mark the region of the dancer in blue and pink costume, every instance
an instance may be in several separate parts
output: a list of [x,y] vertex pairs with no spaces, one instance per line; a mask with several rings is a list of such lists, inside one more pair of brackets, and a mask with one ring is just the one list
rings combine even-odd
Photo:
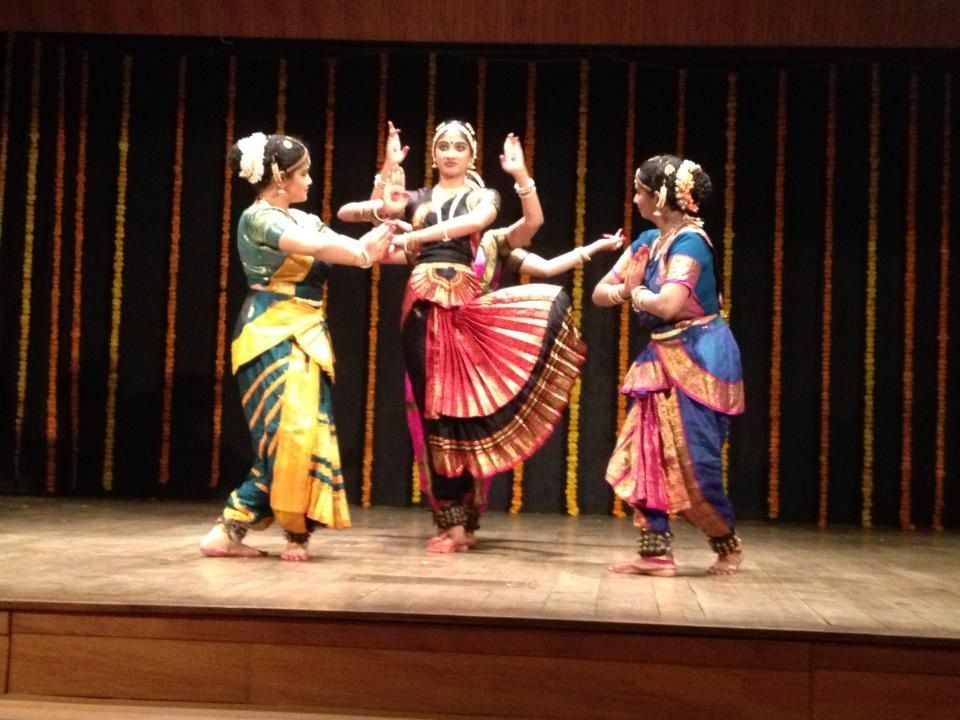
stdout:
[[744,397],[739,348],[723,316],[715,251],[698,215],[712,188],[708,175],[694,162],[667,155],[650,158],[636,171],[634,200],[642,216],[657,226],[640,234],[592,293],[596,305],[609,306],[631,302],[641,325],[651,330],[650,341],[627,372],[621,391],[633,400],[605,475],[617,496],[634,508],[634,522],[640,530],[638,558],[609,568],[614,572],[663,576],[675,575],[676,569],[671,547],[670,513],[678,513],[706,534],[718,559],[708,571],[713,574],[733,574],[744,558],[741,543],[734,529],[734,511],[723,486],[721,453],[731,417],[744,411]]

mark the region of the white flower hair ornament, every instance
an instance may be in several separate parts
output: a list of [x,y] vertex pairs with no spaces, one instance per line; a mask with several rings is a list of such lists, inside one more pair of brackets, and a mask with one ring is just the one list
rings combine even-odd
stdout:
[[682,211],[698,212],[699,207],[691,194],[695,184],[694,177],[694,172],[701,169],[699,165],[689,160],[683,160],[676,174],[675,187],[675,193],[677,200],[677,204]]
[[241,153],[239,175],[253,185],[259,183],[263,176],[264,170],[264,154],[267,138],[263,132],[257,132],[239,140],[237,145]]

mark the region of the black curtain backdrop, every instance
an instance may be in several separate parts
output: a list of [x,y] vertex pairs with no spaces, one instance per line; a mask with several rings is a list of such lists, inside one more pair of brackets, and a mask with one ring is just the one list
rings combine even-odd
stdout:
[[[312,146],[314,187],[305,209],[321,214],[326,190],[334,228],[355,236],[363,230],[332,218],[340,204],[367,196],[376,170],[381,57],[387,56],[386,111],[412,147],[405,165],[410,188],[424,183],[431,52],[436,60],[433,118],[462,117],[483,125],[483,177],[504,196],[501,224],[520,217],[519,203],[497,160],[503,136],[516,131],[527,143],[547,221],[533,243],[537,253],[553,257],[574,245],[581,71],[588,68],[584,240],[623,226],[629,77],[635,67],[634,162],[679,147],[712,175],[715,193],[704,218],[722,257],[728,176],[733,178],[732,326],[743,353],[748,412],[733,423],[728,460],[730,491],[741,518],[767,518],[775,501],[779,521],[817,523],[821,493],[821,421],[824,401],[829,421],[827,522],[863,524],[865,486],[873,492],[866,509],[874,525],[905,525],[904,518],[920,527],[960,525],[958,446],[960,344],[958,202],[941,211],[946,158],[950,188],[958,188],[958,52],[420,46],[16,34],[5,40],[2,223],[0,227],[0,493],[183,498],[222,497],[243,478],[251,451],[229,367],[229,334],[246,289],[231,240],[226,295],[227,371],[223,379],[222,436],[214,447],[215,371],[220,314],[220,269],[229,76],[235,62],[234,137],[276,129],[280,97],[286,129]],[[577,492],[581,512],[610,513],[614,498],[602,478],[617,424],[619,312],[591,306],[588,294],[615,258],[598,257],[584,269],[582,330],[589,347],[580,403]],[[398,316],[407,270],[384,266],[380,275],[370,496],[374,505],[410,505],[412,469],[404,416]],[[371,291],[369,271],[337,267],[330,278],[328,315],[337,358],[335,409],[349,498],[361,502]],[[171,236],[174,202],[178,80],[181,61],[186,63],[180,236],[168,483],[159,484]],[[566,421],[524,467],[523,512],[565,512],[569,427]],[[103,486],[118,219],[122,219],[122,277],[111,490]],[[830,73],[836,82],[832,286],[823,281]],[[911,202],[916,222],[914,348],[905,354],[909,232]],[[76,268],[81,269],[79,403],[72,402],[70,343]],[[782,344],[773,346],[775,238],[778,216],[783,228]],[[830,395],[821,399],[824,297],[832,298]],[[127,175],[120,174],[124,60],[131,62]],[[785,88],[782,207],[777,204],[778,95]],[[736,84],[735,162],[728,167],[727,109],[732,76]],[[511,507],[512,473],[496,481],[490,505],[499,511]],[[871,159],[872,76],[880,73],[877,154]],[[937,397],[946,398],[942,474],[937,476]],[[229,192],[231,229],[251,194],[237,183]],[[941,267],[947,262],[949,323],[940,326]],[[535,127],[527,128],[529,63],[535,63]],[[910,184],[910,112],[917,117],[916,183]],[[938,387],[938,347],[948,346],[946,387]],[[54,261],[58,199],[62,218],[59,276]],[[871,160],[876,171],[875,237],[870,218]],[[80,112],[84,57],[89,71],[87,114]],[[867,273],[871,247],[876,247],[875,306]],[[59,103],[63,104],[62,173],[57,172]],[[333,97],[333,146],[327,147],[327,95]],[[478,118],[478,68],[485,66],[482,118]],[[874,307],[877,331],[872,356],[867,326]],[[79,158],[82,119],[86,119],[85,162]],[[324,188],[324,163],[332,157],[331,188]],[[646,340],[631,328],[631,355]],[[783,377],[779,386],[770,372],[775,355]],[[771,416],[771,397],[779,387],[779,414]],[[912,382],[904,386],[906,360],[913,362]],[[779,447],[771,454],[771,429],[778,428]],[[871,396],[873,429],[864,426]],[[634,211],[633,235],[645,228]],[[940,252],[945,227],[950,255]],[[572,289],[573,274],[555,279]],[[906,435],[904,407],[912,408]],[[82,259],[74,250],[82,232]],[[287,83],[280,93],[281,62]]]

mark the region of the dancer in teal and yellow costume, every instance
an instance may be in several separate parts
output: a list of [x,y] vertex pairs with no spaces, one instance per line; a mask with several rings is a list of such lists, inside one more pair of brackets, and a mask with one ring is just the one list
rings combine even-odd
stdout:
[[679,514],[704,533],[717,557],[708,573],[734,574],[742,563],[742,545],[734,529],[734,511],[723,486],[721,453],[731,417],[745,410],[739,347],[721,313],[719,270],[712,243],[702,228],[698,212],[712,190],[709,176],[694,162],[666,155],[649,159],[636,171],[634,200],[642,216],[657,226],[641,234],[596,287],[592,297],[596,305],[609,306],[631,302],[641,326],[651,330],[650,343],[641,351],[623,381],[622,390],[633,401],[605,475],[617,496],[634,508],[634,522],[640,530],[638,558],[611,567],[614,572],[663,576],[676,574],[671,546],[670,513]]
[[310,155],[304,143],[291,136],[256,133],[239,141],[229,153],[233,169],[257,191],[257,199],[239,216],[238,250],[250,291],[242,307],[232,343],[232,362],[252,440],[254,459],[245,481],[231,493],[216,526],[203,538],[200,548],[204,555],[255,557],[266,553],[242,543],[248,529],[264,529],[276,519],[288,541],[280,557],[285,560],[308,560],[308,542],[314,527],[349,528],[350,518],[342,479],[330,389],[334,376],[334,358],[322,305],[323,288],[331,263],[368,267],[388,249],[394,227],[388,224],[375,228],[358,240],[334,232],[318,217],[289,207],[306,200],[310,183]]

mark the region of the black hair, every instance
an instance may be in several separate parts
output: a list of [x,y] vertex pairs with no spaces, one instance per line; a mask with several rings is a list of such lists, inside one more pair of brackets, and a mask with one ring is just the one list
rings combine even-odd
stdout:
[[[274,181],[273,174],[273,164],[276,163],[277,169],[282,173],[301,162],[308,153],[308,146],[301,140],[293,136],[272,134],[266,136],[266,141],[263,152],[263,170],[261,178],[256,183],[249,183],[258,192],[264,190]],[[241,169],[241,161],[243,154],[239,146],[239,141],[230,148],[227,160],[235,172],[239,173]]]
[[712,182],[708,174],[699,166],[694,169],[692,173],[694,183],[690,191],[691,197],[698,208],[682,207],[676,195],[676,173],[684,160],[674,155],[657,155],[646,160],[636,171],[635,180],[657,193],[665,184],[666,190],[666,198],[665,203],[670,209],[679,210],[693,216],[699,216],[704,203],[712,195]]

